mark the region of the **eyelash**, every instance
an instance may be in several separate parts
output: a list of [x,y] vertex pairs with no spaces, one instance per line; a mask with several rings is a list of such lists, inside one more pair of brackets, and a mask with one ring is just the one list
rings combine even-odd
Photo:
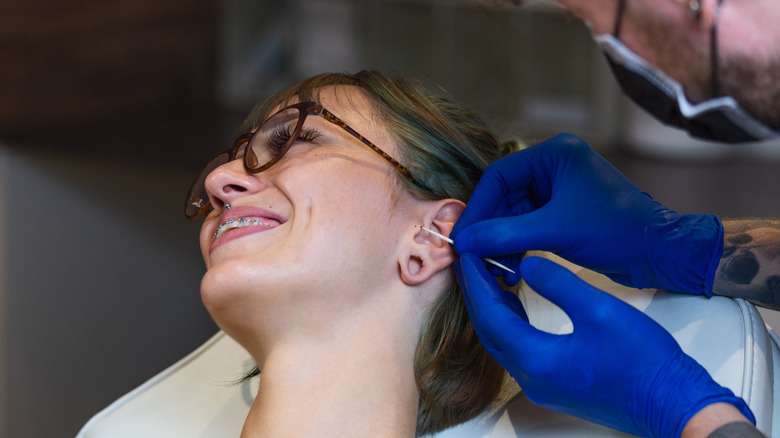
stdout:
[[[289,140],[292,133],[290,126],[278,128],[271,132],[268,138],[268,146],[270,150],[278,154],[284,146]],[[313,142],[319,138],[321,134],[317,129],[303,128],[300,133],[296,141],[309,143]]]

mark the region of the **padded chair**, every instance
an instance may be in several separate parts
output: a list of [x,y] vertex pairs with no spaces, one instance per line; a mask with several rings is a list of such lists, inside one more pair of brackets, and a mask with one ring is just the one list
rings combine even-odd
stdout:
[[[780,436],[780,403],[775,406],[773,398],[778,389],[774,376],[780,361],[780,339],[767,328],[755,307],[744,300],[719,297],[711,298],[649,290],[638,291],[615,284],[603,276],[549,256],[573,271],[587,282],[620,298],[652,317],[671,333],[685,351],[705,367],[715,380],[746,400],[756,416],[758,428],[768,436]],[[82,429],[76,438],[238,437],[257,389],[258,379],[240,385],[235,383],[253,366],[252,360],[245,350],[220,331],[195,351],[97,414]],[[437,438],[579,437],[615,437],[628,435],[577,418],[547,410],[531,403],[520,391],[477,418],[436,435]],[[572,323],[561,310],[525,286],[521,298],[535,327],[553,333],[571,333]]]

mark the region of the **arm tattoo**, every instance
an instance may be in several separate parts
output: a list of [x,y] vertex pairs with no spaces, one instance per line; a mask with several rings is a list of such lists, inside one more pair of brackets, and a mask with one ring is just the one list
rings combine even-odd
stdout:
[[724,243],[723,254],[715,275],[713,290],[715,294],[742,298],[764,307],[780,309],[780,219],[740,219],[738,220],[724,220]]
[[707,436],[707,438],[763,438],[766,436],[759,431],[753,424],[746,422],[732,422],[720,427]]

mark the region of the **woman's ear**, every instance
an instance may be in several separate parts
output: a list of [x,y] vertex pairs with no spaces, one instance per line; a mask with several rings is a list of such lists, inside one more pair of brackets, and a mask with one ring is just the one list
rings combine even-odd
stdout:
[[464,202],[454,199],[446,199],[428,204],[423,211],[420,221],[407,236],[399,260],[401,278],[407,285],[418,285],[428,280],[435,274],[448,267],[455,261],[457,254],[449,243],[421,228],[426,227],[445,236],[449,235],[465,207]]

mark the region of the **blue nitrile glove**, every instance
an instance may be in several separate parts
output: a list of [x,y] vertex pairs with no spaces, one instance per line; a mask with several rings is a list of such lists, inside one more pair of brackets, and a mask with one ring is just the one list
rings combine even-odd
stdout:
[[[524,252],[530,250],[551,251],[574,263],[605,274],[618,283],[636,288],[656,288],[711,296],[713,279],[723,250],[723,228],[719,219],[712,215],[681,215],[667,209],[640,190],[582,140],[570,134],[561,134],[537,145],[503,158],[488,166],[451,234],[458,254],[472,252],[480,256],[497,258],[501,262],[516,267]],[[519,276],[504,276],[508,285],[517,283]]]
[[528,398],[536,404],[633,434],[654,437],[678,437],[689,419],[705,406],[718,402],[732,403],[754,424],[755,419],[744,401],[716,383],[696,361],[684,353],[671,335],[645,314],[614,297],[587,284],[565,268],[539,257],[529,257],[521,263],[522,275],[528,284],[567,313],[573,324],[572,334],[556,335],[538,330],[529,324],[517,296],[500,288],[494,276],[487,271],[482,260],[473,254],[464,254],[455,265],[458,280],[463,290],[468,311],[479,338],[485,348],[516,380]]

